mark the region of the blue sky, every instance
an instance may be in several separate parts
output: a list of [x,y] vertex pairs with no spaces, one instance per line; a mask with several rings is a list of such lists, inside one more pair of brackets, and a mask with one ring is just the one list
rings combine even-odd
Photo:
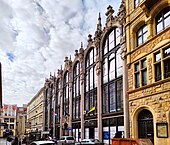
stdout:
[[28,103],[31,99],[40,89],[44,85],[45,79],[49,77],[50,73],[54,74],[60,67],[63,63],[66,56],[74,55],[74,51],[80,48],[80,43],[84,42],[84,48],[86,48],[88,34],[94,35],[95,32],[99,11],[101,14],[103,26],[105,25],[105,13],[108,5],[112,5],[116,15],[120,4],[120,0],[49,0],[0,0],[0,61],[2,65],[3,93],[3,103],[17,104],[21,107],[23,103]]

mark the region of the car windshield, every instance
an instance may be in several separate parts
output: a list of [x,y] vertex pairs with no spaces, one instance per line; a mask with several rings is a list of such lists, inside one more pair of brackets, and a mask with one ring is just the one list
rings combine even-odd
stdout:
[[74,138],[72,137],[67,137],[67,140],[74,140]]
[[101,142],[99,140],[95,139],[91,139],[92,142]]

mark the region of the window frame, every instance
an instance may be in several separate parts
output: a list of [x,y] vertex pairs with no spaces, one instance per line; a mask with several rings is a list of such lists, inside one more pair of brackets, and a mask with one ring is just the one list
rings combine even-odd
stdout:
[[[169,50],[170,52],[170,46],[165,46],[167,47],[162,48],[158,51],[157,51],[153,54],[154,56],[153,55],[154,59],[154,64],[153,62],[154,68],[154,78],[155,82],[157,82],[165,79],[170,78],[170,75],[169,70],[168,73],[169,74],[166,74],[165,69],[165,63],[166,61],[168,65],[169,63],[167,62],[170,62],[170,54],[169,54],[166,56],[164,56],[164,52],[165,50]],[[160,74],[161,72],[160,76],[160,79],[156,79],[156,67],[159,63],[160,67]],[[160,60],[156,61],[156,55],[159,54],[160,54]],[[170,69],[170,65],[166,67],[168,67],[168,70]]]
[[[136,41],[137,47],[141,45],[145,42],[147,41],[148,35],[148,28],[146,24],[144,25],[142,25],[138,30],[136,33]],[[144,35],[147,34],[147,37],[145,41],[144,39]],[[140,45],[139,43],[139,40],[141,37],[142,41]],[[139,31],[141,31],[141,35],[138,35]],[[144,30],[146,26],[147,31],[144,31]]]
[[[156,34],[159,34],[160,33],[168,27],[170,26],[170,24],[166,26],[165,25],[165,20],[169,18],[170,20],[170,6],[169,6],[165,8],[160,11],[157,15],[155,19],[156,25]],[[158,31],[158,25],[161,24],[162,24],[162,29]],[[169,13],[166,17],[164,16],[168,13]],[[159,23],[159,19],[161,19],[160,21]],[[168,11],[168,12],[165,11],[169,10]]]
[[[148,83],[148,77],[147,62],[147,58],[142,58],[142,59],[135,63],[134,66],[134,80],[135,88],[139,88],[147,85]],[[139,76],[139,80],[138,81],[140,82],[137,83],[137,78],[135,77]],[[146,78],[144,79],[143,76],[146,72]],[[143,62],[145,62],[145,66],[143,66]],[[145,83],[144,81],[146,79]],[[137,67],[138,64],[138,69]]]
[[[102,113],[103,115],[111,113],[119,112],[123,110],[122,102],[119,100],[123,99],[121,95],[118,95],[118,92],[120,92],[124,89],[117,90],[117,88],[118,82],[123,81],[122,78],[122,74],[123,76],[122,70],[120,75],[117,73],[122,66],[123,65],[118,65],[119,55],[120,45],[120,41],[119,37],[121,36],[121,32],[120,28],[116,27],[114,27],[108,33],[105,38],[102,49],[102,68],[106,70],[102,70],[102,97],[102,104],[103,108],[102,109]],[[110,39],[112,43],[114,43],[113,48],[110,44]],[[109,71],[112,70],[113,72],[113,74]],[[114,86],[115,87],[110,87],[110,86]],[[112,37],[112,41],[111,39],[110,37]],[[121,96],[121,98],[117,98]],[[113,35],[114,33],[114,37]],[[118,102],[119,101],[121,102]]]

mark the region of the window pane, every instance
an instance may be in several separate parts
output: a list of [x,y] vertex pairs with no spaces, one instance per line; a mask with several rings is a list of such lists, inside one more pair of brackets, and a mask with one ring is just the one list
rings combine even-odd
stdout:
[[121,76],[123,74],[122,69],[122,61],[120,52],[120,48],[117,53],[116,60],[116,65],[117,77]]
[[109,38],[109,51],[115,47],[115,35],[114,30],[110,33]]
[[119,111],[123,109],[123,87],[122,80],[118,80],[117,83],[117,110]]
[[142,44],[142,36],[141,36],[139,37],[138,38],[138,46]]
[[164,70],[165,72],[164,77],[166,78],[170,77],[170,59],[166,60],[164,62]]
[[170,25],[170,16],[168,17],[164,20],[165,28]]
[[155,60],[156,62],[161,60],[161,55],[162,54],[158,53],[156,54],[155,55]]
[[148,35],[147,31],[143,36],[143,41],[144,43],[147,39]]
[[107,47],[107,42],[109,41],[106,40],[104,48],[104,54],[106,54],[108,52]]
[[142,29],[140,29],[137,34],[138,37],[142,36]]
[[137,73],[135,75],[135,83],[137,89],[140,85],[140,75],[141,74]]
[[139,63],[138,63],[136,64],[135,65],[135,71],[139,71],[140,67],[139,68]]
[[162,22],[158,24],[157,25],[157,33],[158,33],[163,30],[163,23]]
[[166,48],[164,51],[164,57],[170,56],[170,48]]
[[116,45],[120,44],[120,29],[118,28],[116,28]]
[[108,86],[105,86],[103,89],[103,113],[107,113],[108,111]]
[[112,59],[109,64],[109,80],[113,80],[115,77],[115,59]]
[[146,66],[146,59],[141,61],[142,64],[142,68],[145,68]]
[[89,84],[88,86],[89,82],[89,75],[87,70],[86,74],[87,72],[86,77],[86,91],[90,90],[89,89]]
[[90,90],[93,89],[93,81],[94,83],[93,76],[93,68],[90,68]]
[[109,87],[110,101],[110,112],[116,111],[116,102],[115,89],[115,83],[112,83]]
[[90,66],[93,62],[93,49],[91,50],[89,56],[90,54]]
[[145,85],[147,85],[147,70],[146,69],[142,71],[142,83],[143,87]]
[[103,65],[103,83],[109,82],[108,81],[108,68],[107,59],[105,59],[105,61]]
[[161,80],[161,63],[159,63],[155,65],[155,80],[157,81]]

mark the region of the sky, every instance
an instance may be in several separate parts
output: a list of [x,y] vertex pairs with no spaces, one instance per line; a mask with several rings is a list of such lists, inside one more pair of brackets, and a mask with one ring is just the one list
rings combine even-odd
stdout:
[[65,56],[70,57],[71,54],[73,60],[75,49],[79,50],[82,41],[85,49],[87,46],[88,33],[94,35],[96,28],[99,11],[101,14],[102,20],[102,24],[104,27],[106,18],[105,14],[108,6],[111,5],[115,11],[114,15],[117,15],[121,0],[0,0],[0,60],[2,67],[2,76],[3,104],[16,104],[19,106],[26,104],[31,100],[44,85],[45,82],[45,78],[49,78],[51,71],[52,75],[58,71],[64,63]]

